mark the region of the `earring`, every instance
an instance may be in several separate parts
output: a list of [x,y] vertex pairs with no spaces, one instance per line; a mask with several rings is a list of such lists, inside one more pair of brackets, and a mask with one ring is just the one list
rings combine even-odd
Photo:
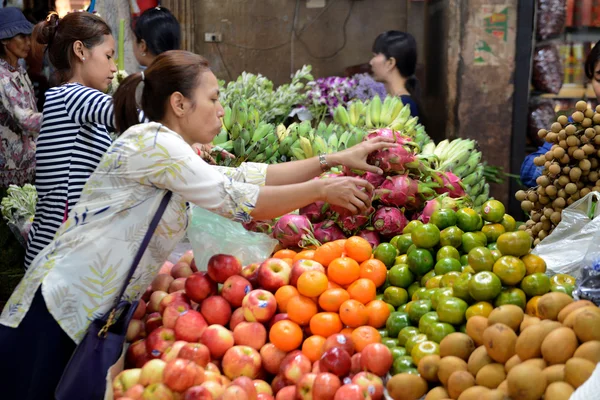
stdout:
[[82,61],[85,61],[86,58],[84,57],[82,57]]
[[146,55],[146,53],[144,52],[140,54],[145,57]]

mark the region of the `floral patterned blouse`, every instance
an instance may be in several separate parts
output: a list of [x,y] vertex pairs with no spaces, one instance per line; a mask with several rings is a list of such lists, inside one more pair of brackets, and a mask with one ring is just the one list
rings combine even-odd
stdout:
[[171,252],[184,235],[189,219],[189,202],[239,222],[248,221],[258,198],[259,186],[265,183],[267,165],[248,163],[236,169],[210,166],[175,132],[160,124],[152,122],[133,126],[114,142],[84,187],[81,198],[57,233],[53,242],[37,255],[2,312],[0,324],[16,328],[27,312],[40,285],[49,311],[68,335],[77,343],[81,340],[90,322],[112,308],[135,255],[163,196],[168,189],[174,193],[126,292],[128,299],[139,299]]
[[0,58],[0,187],[8,187],[11,183],[21,186],[34,180],[35,174],[35,140],[39,132],[42,120],[42,113],[38,112],[33,86],[24,67],[20,63],[15,69],[6,61]]

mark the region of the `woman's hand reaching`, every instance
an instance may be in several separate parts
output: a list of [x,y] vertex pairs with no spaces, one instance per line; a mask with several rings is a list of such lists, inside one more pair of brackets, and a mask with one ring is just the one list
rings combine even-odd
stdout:
[[380,176],[384,172],[379,168],[373,165],[367,164],[367,158],[372,152],[398,146],[391,138],[378,137],[363,142],[340,152],[332,154],[328,160],[329,166],[338,165],[342,165],[349,168],[364,171],[380,174]]
[[368,181],[358,178],[342,177],[337,178],[323,179],[317,181],[321,184],[321,193],[320,198],[329,204],[345,208],[354,214],[362,213],[371,207],[371,201],[374,188]]
[[[204,144],[196,143],[191,146],[194,150],[203,160],[212,165],[216,165],[216,161],[212,154],[217,150],[212,144]],[[234,155],[224,150],[221,150],[220,153],[222,157],[227,158],[235,158]]]

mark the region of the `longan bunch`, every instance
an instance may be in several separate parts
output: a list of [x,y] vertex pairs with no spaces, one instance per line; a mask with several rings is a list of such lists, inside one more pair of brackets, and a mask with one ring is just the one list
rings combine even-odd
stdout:
[[600,191],[600,105],[595,110],[588,108],[586,101],[581,101],[576,104],[576,110],[571,117],[571,122],[567,116],[561,116],[551,125],[550,130],[542,129],[537,133],[539,137],[553,144],[552,148],[543,155],[537,157],[533,160],[535,165],[543,168],[542,174],[535,180],[538,186],[527,191],[519,190],[514,197],[521,202],[522,210],[530,215],[530,219],[521,228],[532,235],[535,245],[548,236],[561,219],[561,213],[564,208],[569,206],[592,191]]

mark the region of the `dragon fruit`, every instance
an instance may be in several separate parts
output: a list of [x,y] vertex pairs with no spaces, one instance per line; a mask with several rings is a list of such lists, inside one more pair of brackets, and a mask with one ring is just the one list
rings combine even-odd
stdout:
[[383,207],[376,211],[373,217],[373,227],[383,236],[388,237],[397,235],[401,233],[408,223],[408,221],[400,209],[392,207]]
[[458,198],[463,197],[467,194],[462,186],[460,178],[451,172],[446,172],[442,173],[437,173],[442,182],[442,187],[437,188],[435,189],[438,194],[448,193],[451,198]]
[[268,234],[271,234],[273,229],[273,221],[261,221],[251,220],[251,221],[243,224],[244,228],[249,231]]
[[414,144],[411,137],[403,136],[400,132],[387,128],[382,128],[376,130],[372,132],[367,136],[365,140],[373,139],[379,137],[389,138],[395,140],[395,142],[402,145],[407,144]]
[[388,176],[381,186],[374,193],[385,206],[406,207],[412,209],[419,209],[424,199],[429,199],[434,197],[436,193],[430,186],[435,184],[429,184],[412,179],[405,175]]
[[279,241],[284,248],[291,247],[302,246],[304,242],[309,241],[309,239],[313,237],[312,225],[307,217],[303,215],[290,214],[286,214],[277,221],[273,229],[273,237]]
[[315,224],[314,229],[314,238],[322,244],[340,239],[345,239],[346,237],[341,229],[336,225],[335,225],[334,221],[329,220]]
[[302,208],[299,210],[299,214],[307,217],[311,223],[316,223],[320,222],[324,220],[328,217],[328,213],[330,206],[326,202],[318,201]]
[[381,168],[385,173],[394,172],[403,172],[410,168],[418,168],[420,164],[416,156],[412,152],[401,146],[389,148],[372,152],[367,159],[367,163]]
[[431,200],[425,202],[425,206],[422,212],[419,217],[419,221],[420,220],[425,223],[428,223],[431,217],[435,211],[442,209],[442,197],[438,197]]
[[375,188],[381,185],[385,179],[384,175],[380,175],[372,172],[353,170],[346,168],[344,173],[348,176],[353,177],[358,177],[367,181],[372,184]]
[[376,210],[372,207],[360,214],[352,215],[349,211],[340,216],[339,214],[337,222],[342,229],[345,233],[352,234],[367,225],[371,221],[371,217],[374,211]]
[[377,246],[381,243],[379,235],[376,231],[369,229],[364,229],[358,233],[358,235],[366,240],[371,244],[372,248],[378,247]]

